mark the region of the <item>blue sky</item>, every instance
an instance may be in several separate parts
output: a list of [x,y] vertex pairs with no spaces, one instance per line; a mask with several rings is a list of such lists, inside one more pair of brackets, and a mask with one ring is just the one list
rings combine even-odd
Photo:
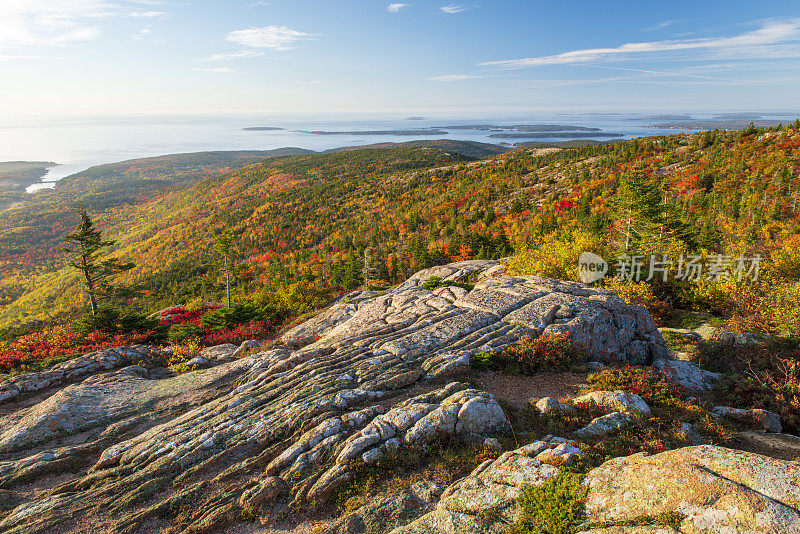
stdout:
[[725,1],[707,0],[656,2],[606,0],[602,1],[475,0],[390,2],[371,0],[240,0],[186,2],[163,0],[1,0],[0,11],[0,114],[61,113],[451,113],[542,111],[670,111],[799,110],[800,99],[800,4],[795,0]]

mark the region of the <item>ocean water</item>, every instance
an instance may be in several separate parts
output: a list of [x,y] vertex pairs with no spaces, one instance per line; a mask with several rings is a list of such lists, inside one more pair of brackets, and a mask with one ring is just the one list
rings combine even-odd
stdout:
[[[419,139],[457,139],[497,144],[521,142],[529,139],[500,139],[491,137],[492,131],[455,129],[439,135],[364,135],[360,134],[320,135],[308,132],[317,131],[345,132],[415,130],[458,125],[499,125],[559,124],[595,128],[600,128],[602,132],[622,134],[622,139],[673,133],[681,129],[652,128],[652,124],[665,121],[661,117],[633,114],[598,114],[541,113],[466,117],[412,117],[263,115],[195,116],[15,117],[0,118],[0,161],[51,161],[56,163],[40,183],[29,187],[30,191],[53,186],[55,181],[95,165],[137,158],[184,152],[238,150],[266,150],[284,147],[296,147],[320,151],[338,147],[386,142],[401,142]],[[552,137],[531,139],[531,141],[564,141],[554,133]],[[794,119],[791,115],[773,114],[763,119]],[[270,127],[281,129],[252,131],[243,128]],[[712,115],[690,114],[697,119],[710,119]]]

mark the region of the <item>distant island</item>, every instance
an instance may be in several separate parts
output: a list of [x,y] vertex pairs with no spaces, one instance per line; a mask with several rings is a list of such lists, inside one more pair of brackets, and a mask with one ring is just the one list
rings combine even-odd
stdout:
[[738,120],[729,119],[725,120],[703,120],[681,121],[676,121],[657,123],[647,126],[650,128],[674,129],[687,130],[712,130],[716,129],[723,130],[736,130],[745,128],[751,121],[756,126],[766,127],[773,126],[778,126],[783,121],[769,120]]
[[662,114],[660,115],[638,116],[625,119],[625,120],[632,121],[650,120],[655,121],[689,121],[694,119],[691,115],[681,114]]
[[410,136],[422,135],[423,136],[444,135],[448,135],[450,132],[437,128],[431,129],[392,130],[376,130],[354,131],[303,131],[301,132],[316,135],[359,135],[363,136],[372,135],[387,135]]
[[498,125],[457,125],[440,127],[440,128],[452,130],[498,131],[536,132],[551,132],[574,131],[591,132],[602,131],[598,128],[570,125],[544,124],[538,124],[536,125],[508,125],[504,126]]
[[557,141],[549,142],[533,141],[513,143],[513,147],[518,148],[579,148],[602,145],[618,142],[621,140],[610,140],[602,141],[587,139],[577,139],[579,140]]
[[592,132],[550,132],[548,133],[503,133],[493,134],[489,136],[490,138],[509,139],[523,139],[527,138],[531,139],[546,138],[594,138],[598,137],[607,138],[623,137],[623,134],[614,133]]
[[258,126],[254,127],[248,127],[242,128],[242,130],[247,131],[276,131],[283,130],[285,129],[280,127],[262,126]]
[[426,120],[426,117],[416,116],[411,116],[413,117],[409,117],[405,120],[412,121],[421,121]]
[[763,114],[757,113],[724,113],[713,116],[713,119],[720,120],[750,120],[761,119],[763,116]]

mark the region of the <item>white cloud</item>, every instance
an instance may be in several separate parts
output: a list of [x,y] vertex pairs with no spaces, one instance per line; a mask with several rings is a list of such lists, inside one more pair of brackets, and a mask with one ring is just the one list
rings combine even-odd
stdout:
[[115,6],[103,0],[1,0],[0,5],[0,46],[11,46],[48,45],[90,40],[99,36],[101,30],[93,24],[98,19],[114,15]]
[[642,31],[654,31],[661,30],[678,23],[683,21],[679,20],[666,20],[652,26],[648,27],[642,29]]
[[0,54],[0,61],[26,60],[35,60],[54,59],[49,57],[41,56],[37,56],[15,55],[10,55]]
[[236,52],[228,53],[222,53],[214,54],[208,57],[203,59],[203,61],[224,61],[233,59],[237,59],[255,57],[264,55],[264,52],[253,50],[244,50]]
[[152,31],[149,27],[145,27],[139,32],[135,34],[131,35],[131,40],[136,41],[143,41],[147,39],[152,33]]
[[128,14],[129,17],[140,18],[150,18],[168,15],[171,13],[160,11],[138,11],[136,12],[132,12]]
[[404,8],[410,6],[410,4],[404,3],[392,3],[387,6],[387,10],[392,13],[396,13],[400,11]]
[[451,4],[444,6],[440,7],[440,12],[447,14],[454,14],[462,12],[468,10],[469,8],[468,6],[461,4]]
[[710,38],[629,43],[613,48],[582,49],[554,55],[481,63],[481,65],[495,65],[510,68],[528,67],[533,66],[627,59],[638,54],[672,51],[680,51],[704,49],[744,49],[800,39],[800,19],[791,19],[783,21],[772,21],[764,24],[761,28],[735,36]]
[[280,51],[290,50],[295,42],[302,40],[311,39],[318,35],[303,32],[291,29],[285,26],[272,26],[245,29],[232,32],[227,35],[226,40],[246,46],[261,48],[269,48]]
[[430,78],[431,81],[444,82],[450,82],[466,80],[471,79],[479,79],[484,77],[477,75],[455,74],[451,74],[449,75],[443,75]]
[[191,69],[194,71],[208,72],[223,73],[228,73],[233,71],[233,69],[226,67],[204,68],[200,67],[196,67]]

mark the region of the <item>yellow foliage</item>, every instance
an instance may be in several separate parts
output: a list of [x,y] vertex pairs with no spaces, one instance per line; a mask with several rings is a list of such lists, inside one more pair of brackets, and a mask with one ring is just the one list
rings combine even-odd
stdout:
[[192,339],[185,344],[172,348],[174,349],[167,360],[168,367],[175,372],[179,374],[195,370],[195,366],[187,363],[197,356],[198,356],[201,348],[197,339]]
[[582,252],[593,252],[603,255],[605,252],[603,242],[599,237],[586,232],[576,231],[568,241],[559,240],[556,232],[544,236],[536,247],[524,247],[509,261],[508,266],[509,273],[520,275],[532,275],[569,280],[578,280],[578,261]]

